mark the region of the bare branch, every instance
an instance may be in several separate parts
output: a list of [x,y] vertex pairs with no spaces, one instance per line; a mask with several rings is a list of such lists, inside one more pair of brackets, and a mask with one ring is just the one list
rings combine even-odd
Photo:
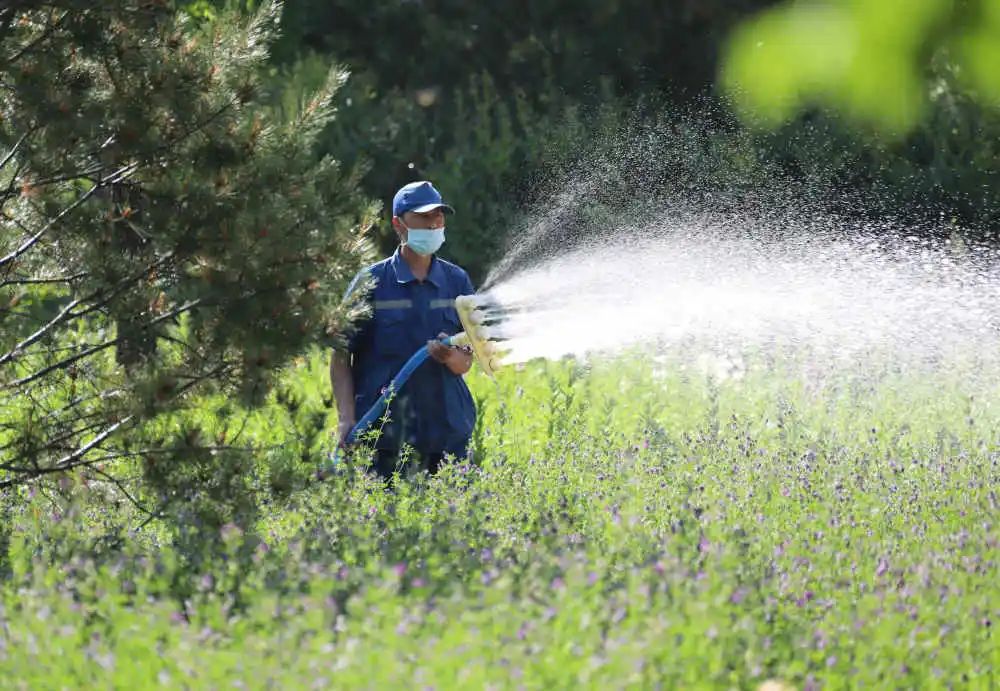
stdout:
[[200,383],[214,377],[222,374],[229,368],[229,364],[224,362],[216,368],[199,376],[191,378],[189,382],[177,390],[175,397],[179,397],[196,386]]
[[27,240],[18,248],[6,256],[0,259],[0,268],[14,261],[26,252],[52,227],[66,216],[78,208],[95,194],[99,190],[99,185],[94,185],[83,195],[43,226],[40,230]]
[[32,184],[37,187],[73,180],[82,179],[89,179],[103,183],[107,180],[94,179],[92,176],[97,175],[108,168],[102,165],[82,171],[75,171],[67,173],[63,173],[48,178],[44,178],[33,181]]
[[84,316],[97,310],[111,302],[111,300],[129,285],[151,271],[161,266],[173,257],[173,253],[168,253],[150,265],[122,280],[100,301],[78,312],[72,311],[77,307],[82,304],[94,299],[100,295],[102,291],[96,291],[85,297],[73,300],[69,303],[51,320],[9,351],[0,357],[0,366],[24,354],[25,349],[39,340],[61,323]]
[[[69,401],[62,407],[50,410],[40,421],[57,417],[62,414],[80,405],[93,401],[101,401],[115,397],[122,393],[124,389],[111,389],[102,391],[96,394],[79,396]],[[78,416],[78,419],[85,419],[89,416]]]
[[[67,319],[75,319],[91,313],[109,304],[114,298],[131,284],[171,260],[174,256],[173,252],[168,252],[154,262],[135,272],[121,281],[115,286],[111,290],[102,300],[89,306],[84,310],[67,315]],[[88,301],[97,297],[102,291],[96,291],[83,301]]]
[[13,157],[21,146],[33,132],[33,129],[30,129],[22,135],[11,149],[0,162],[0,168],[5,167]]
[[6,188],[0,195],[0,204],[5,204],[9,199],[17,194],[16,189],[17,185],[16,184],[27,164],[28,163],[24,160],[19,161],[16,169],[11,176]]
[[44,336],[55,326],[62,322],[69,313],[85,299],[79,298],[68,303],[59,313],[43,326],[38,329],[24,340],[16,345],[9,351],[0,357],[0,365],[5,364],[23,354],[25,348],[36,342]]
[[[87,417],[98,420],[93,423],[67,431],[47,441],[45,445],[37,448],[40,450],[48,450],[52,449],[65,448],[66,445],[62,443],[76,436],[90,432],[103,426],[106,418],[99,413],[93,413]],[[11,471],[18,471],[22,469],[10,464],[0,464],[0,469]],[[14,446],[17,442],[12,442],[0,447],[0,451],[5,451]],[[82,421],[87,418],[81,418]]]
[[139,168],[139,164],[133,163],[123,167],[107,178],[92,186],[88,191],[50,220],[36,233],[29,238],[18,248],[6,256],[0,259],[0,268],[13,262],[35,245],[45,233],[69,214],[73,212],[98,192],[101,187],[119,182],[133,173]]
[[158,517],[158,515],[144,507],[125,487],[122,482],[91,463],[90,466],[90,471],[99,475],[116,486],[135,508],[147,516],[152,517]]
[[[110,452],[105,455],[88,459],[88,463],[98,463],[136,457],[179,452],[190,452],[190,447],[161,447],[157,448],[146,448],[132,451]],[[238,446],[229,444],[230,445],[212,445],[196,447],[201,451],[238,451],[248,453],[265,450],[277,450],[281,445]]]
[[[81,352],[43,368],[27,376],[7,384],[4,388],[15,389],[42,378],[54,371],[65,368],[78,361],[122,342],[122,336],[108,341],[95,345]],[[201,304],[202,300],[198,299],[189,302],[175,309],[161,315],[144,325],[148,328],[186,312]]]
[[55,284],[62,283],[71,283],[87,276],[87,272],[81,272],[70,276],[45,278],[29,278],[19,277],[0,281],[0,288],[8,286],[17,285]]
[[129,415],[106,429],[89,442],[65,456],[52,465],[44,468],[32,469],[25,469],[22,476],[0,482],[0,489],[18,485],[36,477],[57,472],[63,472],[78,466],[92,463],[93,461],[80,462],[83,457],[92,449],[96,447],[123,426],[128,424],[134,419],[134,415]]
[[134,419],[134,415],[129,415],[112,425],[89,442],[75,451],[56,462],[53,468],[57,470],[64,470],[72,466],[73,463],[83,457],[88,451],[97,446],[121,427],[126,425]]

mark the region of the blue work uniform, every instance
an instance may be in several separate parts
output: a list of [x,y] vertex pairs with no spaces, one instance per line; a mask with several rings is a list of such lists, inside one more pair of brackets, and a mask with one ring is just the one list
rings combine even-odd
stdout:
[[[371,317],[358,324],[347,345],[351,353],[356,415],[358,419],[368,410],[411,355],[441,332],[450,336],[463,330],[454,303],[456,297],[474,293],[470,278],[462,268],[433,255],[426,280],[417,280],[398,249],[392,256],[365,269],[348,290],[349,295],[366,271],[375,284],[368,297],[372,308]],[[446,366],[428,358],[415,372],[390,402],[388,423],[381,428],[375,447],[384,450],[399,450],[404,442],[426,456],[444,453],[465,456],[477,413],[470,392],[462,376],[452,373]]]

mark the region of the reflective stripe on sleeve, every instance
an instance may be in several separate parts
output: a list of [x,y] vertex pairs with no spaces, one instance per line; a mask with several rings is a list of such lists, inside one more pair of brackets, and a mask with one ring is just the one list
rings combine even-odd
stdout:
[[393,300],[374,300],[374,306],[375,310],[406,309],[412,308],[412,300],[408,299],[397,299]]
[[450,308],[454,307],[455,303],[454,299],[434,299],[430,301],[429,306],[433,309]]

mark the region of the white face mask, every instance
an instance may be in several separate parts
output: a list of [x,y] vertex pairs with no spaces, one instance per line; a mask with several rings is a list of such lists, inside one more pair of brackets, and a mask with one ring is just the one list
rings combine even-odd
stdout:
[[445,228],[433,229],[420,229],[410,228],[404,225],[407,230],[407,238],[404,244],[418,254],[425,256],[433,254],[438,251],[445,241]]

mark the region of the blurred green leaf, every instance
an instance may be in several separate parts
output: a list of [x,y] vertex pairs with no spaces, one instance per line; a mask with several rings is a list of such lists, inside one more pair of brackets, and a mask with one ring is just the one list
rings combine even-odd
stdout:
[[1000,9],[994,0],[958,2],[947,0],[924,0],[915,3],[904,0],[842,0],[824,3],[817,0],[786,2],[747,21],[734,32],[723,61],[721,84],[734,98],[745,118],[772,127],[791,118],[798,111],[809,106],[832,106],[845,112],[850,118],[883,133],[900,135],[912,130],[927,113],[930,58],[957,44],[954,59],[964,70],[969,84],[994,101],[1000,94],[1000,78],[995,68],[1000,59]]

